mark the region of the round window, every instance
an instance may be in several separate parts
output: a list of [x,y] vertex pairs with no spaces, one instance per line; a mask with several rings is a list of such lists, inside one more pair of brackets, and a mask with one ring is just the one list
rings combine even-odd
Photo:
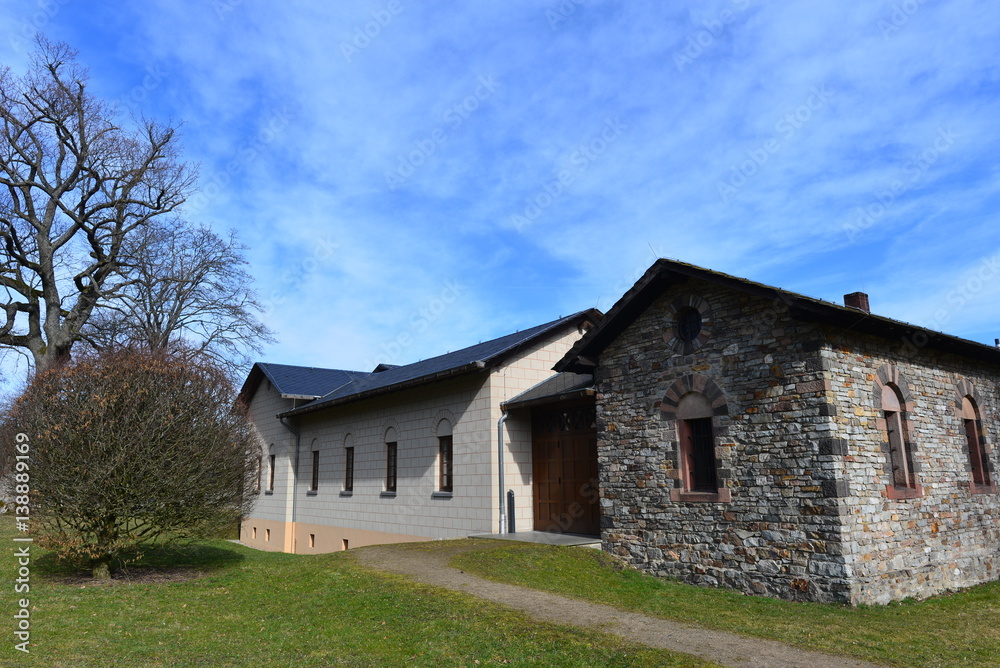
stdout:
[[698,336],[702,329],[702,318],[701,314],[697,309],[689,307],[681,310],[677,316],[677,328],[678,336],[682,341],[689,342],[693,342]]

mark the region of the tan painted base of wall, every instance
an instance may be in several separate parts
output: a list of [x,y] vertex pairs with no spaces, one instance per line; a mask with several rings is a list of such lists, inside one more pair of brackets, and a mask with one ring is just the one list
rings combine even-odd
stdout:
[[420,536],[301,523],[289,523],[251,518],[244,521],[241,529],[240,540],[248,546],[267,551],[280,551],[299,554],[319,554],[378,544],[428,541],[433,539]]

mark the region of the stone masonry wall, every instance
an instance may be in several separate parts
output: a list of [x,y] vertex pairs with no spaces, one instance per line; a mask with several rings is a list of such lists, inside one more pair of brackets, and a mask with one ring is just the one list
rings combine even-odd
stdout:
[[[651,573],[678,577],[690,582],[791,599],[849,601],[852,587],[841,535],[843,457],[834,454],[834,408],[828,404],[829,384],[820,354],[822,333],[817,326],[791,319],[784,304],[692,280],[668,289],[602,353],[597,373],[598,445],[602,500],[602,537],[604,549]],[[725,488],[716,501],[671,499],[671,491],[680,489],[676,404],[679,397],[691,388],[704,392],[712,402],[720,487]],[[676,335],[677,311],[690,304],[702,312],[702,333],[695,342],[682,342]]]
[[[1000,369],[900,342],[829,332],[830,345],[823,351],[824,366],[831,380],[831,392],[837,405],[836,432],[847,483],[844,547],[855,583],[852,602],[881,603],[908,597],[922,598],[946,590],[996,579],[1000,565],[1000,498],[995,491],[1000,407],[997,394]],[[892,478],[875,391],[880,382],[879,369],[883,378],[893,371],[912,400],[908,420],[913,457],[922,494],[916,498],[890,499]],[[981,412],[993,489],[973,494],[971,466],[960,411],[962,394],[972,391]]]
[[[1000,368],[916,346],[791,319],[785,304],[693,280],[667,290],[602,353],[597,373],[598,439],[604,548],[642,569],[695,583],[790,599],[874,603],[928,595],[995,579],[1000,565],[1000,499],[996,492],[1000,422]],[[676,414],[682,395],[693,390],[704,394],[712,406],[720,489],[718,494],[685,494],[682,489]],[[899,383],[919,488],[900,491],[893,484],[881,406],[883,384]],[[962,395],[972,395],[980,409],[991,484],[974,487],[961,409]],[[677,336],[677,313],[690,306],[702,312],[702,333],[687,343]]]

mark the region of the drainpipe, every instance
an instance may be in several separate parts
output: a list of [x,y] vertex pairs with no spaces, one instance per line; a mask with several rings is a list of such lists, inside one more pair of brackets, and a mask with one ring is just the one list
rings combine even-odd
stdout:
[[498,433],[498,463],[499,485],[499,500],[500,520],[499,533],[504,534],[508,533],[507,529],[508,525],[504,489],[505,485],[504,472],[504,459],[503,455],[504,443],[504,439],[503,432],[505,423],[508,418],[508,413],[505,411],[499,419],[497,427]]
[[295,438],[295,445],[293,467],[293,483],[291,488],[292,504],[291,522],[292,540],[292,552],[294,553],[296,549],[296,537],[295,533],[296,511],[298,491],[299,465],[300,437],[300,432],[287,423],[285,417],[279,420],[284,427],[294,434]]

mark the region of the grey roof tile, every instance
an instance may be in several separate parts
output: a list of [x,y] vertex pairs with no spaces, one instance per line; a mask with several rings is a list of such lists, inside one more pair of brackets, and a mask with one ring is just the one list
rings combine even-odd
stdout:
[[505,358],[527,344],[544,335],[582,320],[597,321],[601,315],[598,311],[591,309],[456,351],[410,364],[388,368],[377,373],[360,374],[350,382],[330,390],[318,399],[284,415],[310,412],[331,405],[433,380],[455,374],[469,372],[484,368]]

